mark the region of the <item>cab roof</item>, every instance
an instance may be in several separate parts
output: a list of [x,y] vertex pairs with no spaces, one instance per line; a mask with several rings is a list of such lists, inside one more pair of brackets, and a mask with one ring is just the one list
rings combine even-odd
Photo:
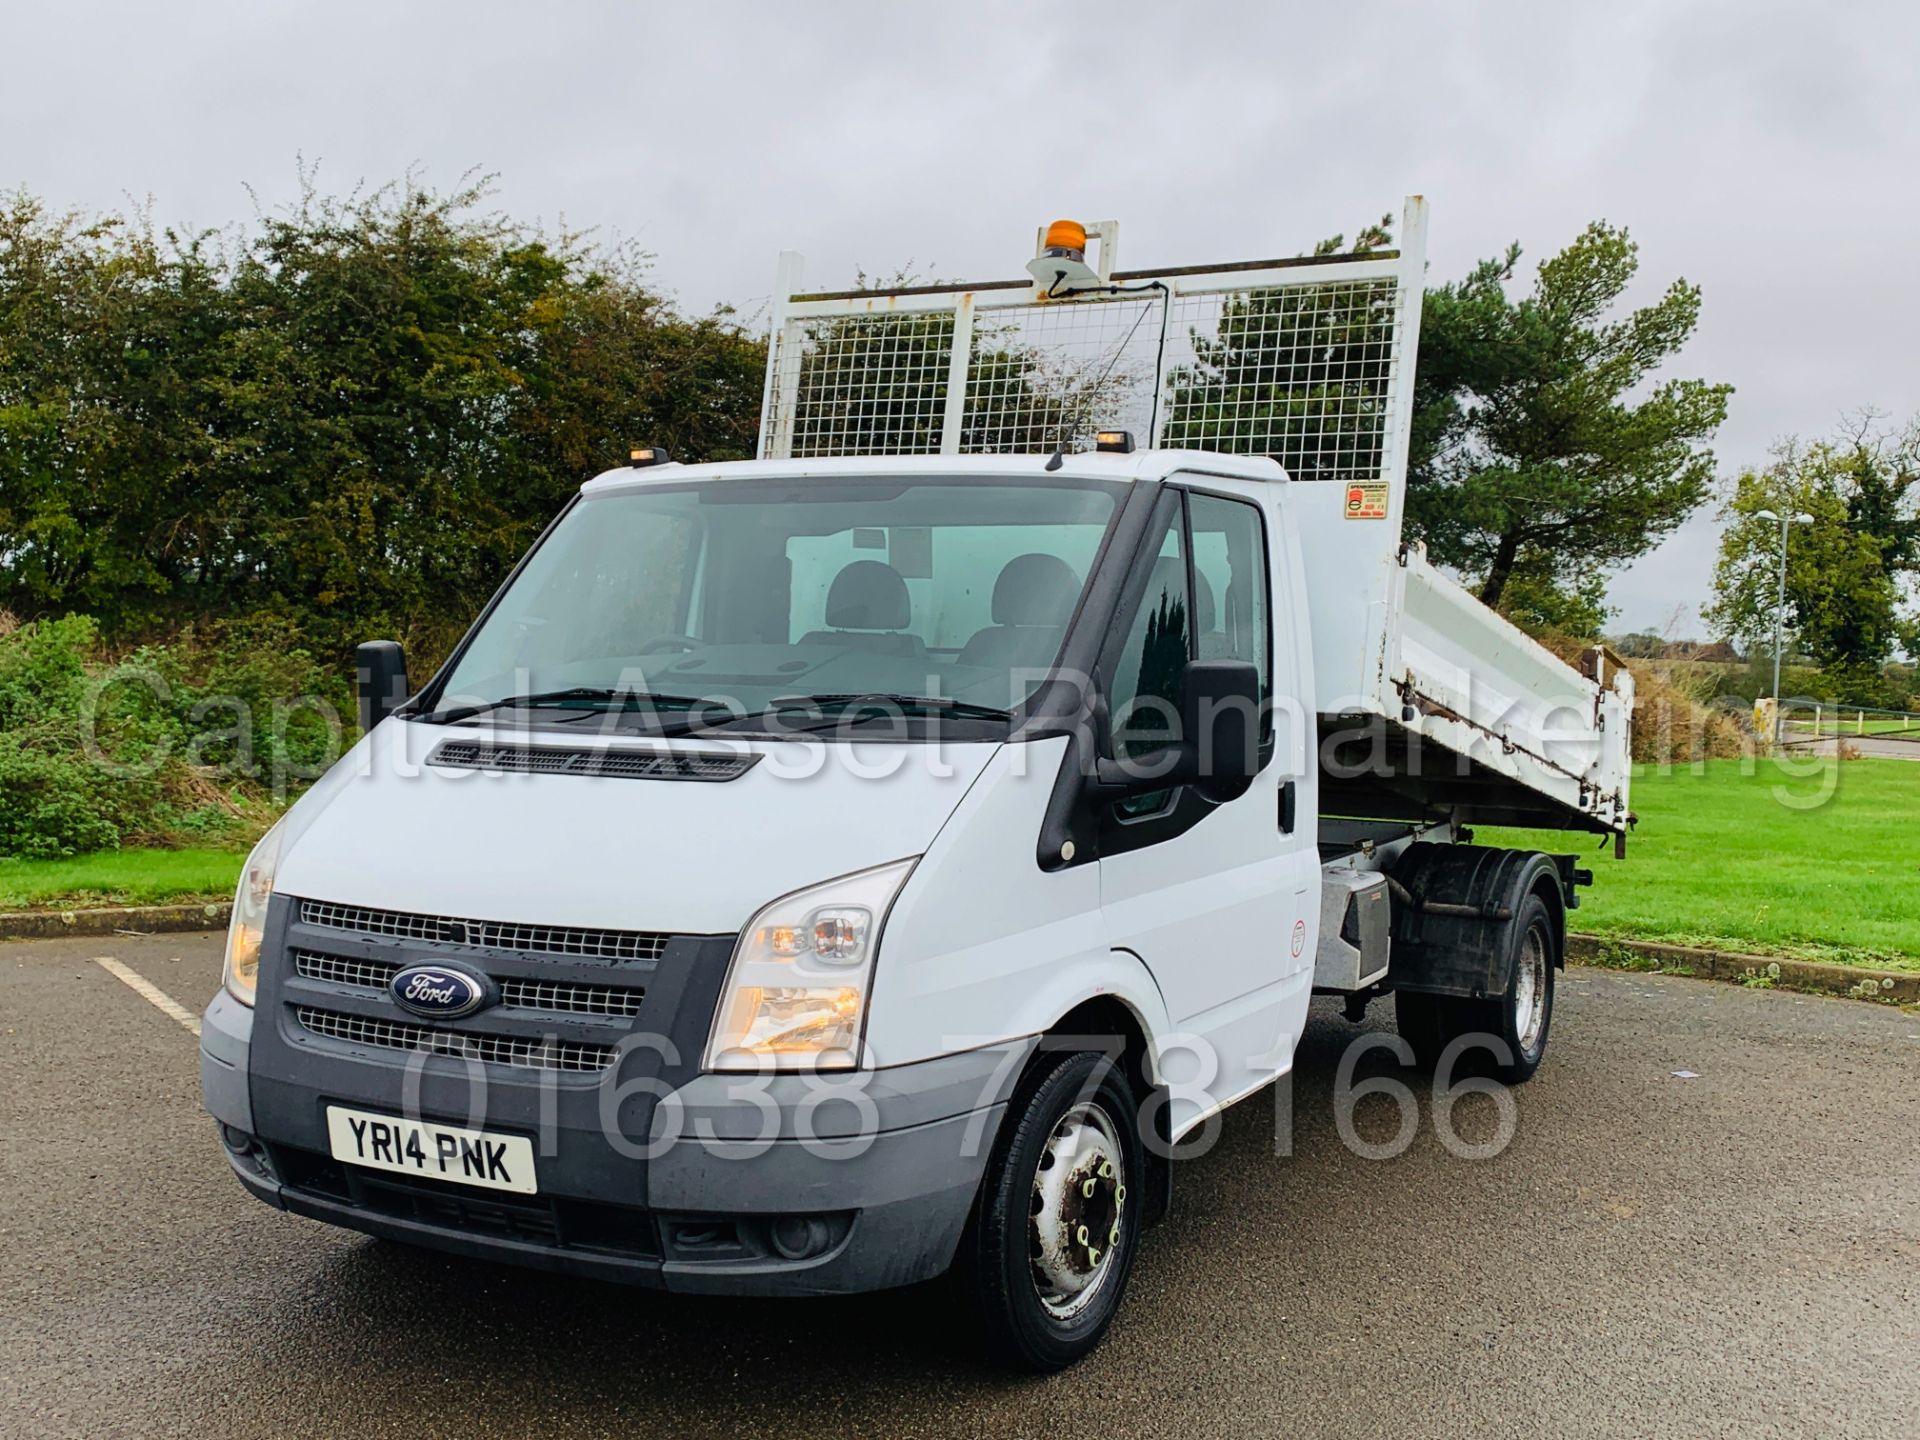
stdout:
[[[803,459],[726,461],[691,465],[675,463],[610,469],[582,484],[582,494],[593,496],[641,490],[653,485],[735,479],[829,478],[866,475],[921,476],[985,475],[1045,478],[1050,452],[1018,455],[944,455],[825,457]],[[1176,472],[1198,472],[1256,482],[1281,483],[1288,477],[1273,458],[1188,449],[1149,449],[1125,453],[1085,452],[1065,455],[1057,475],[1115,481],[1159,481]]]

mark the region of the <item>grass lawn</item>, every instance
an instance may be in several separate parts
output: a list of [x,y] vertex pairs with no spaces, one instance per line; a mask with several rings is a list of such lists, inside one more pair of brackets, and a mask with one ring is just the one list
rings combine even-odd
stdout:
[[[1837,762],[1806,759],[1784,762],[1709,761],[1698,774],[1684,767],[1663,775],[1643,766],[1632,783],[1631,802],[1640,819],[1623,862],[1614,862],[1611,847],[1593,854],[1594,886],[1581,892],[1582,906],[1572,919],[1575,928],[1605,934],[1829,961],[1920,970],[1920,763],[1885,758]],[[1589,843],[1564,834],[1483,829],[1481,842],[1581,853]]]
[[[1635,777],[1631,802],[1642,819],[1623,863],[1579,834],[1481,829],[1480,842],[1586,854],[1597,879],[1572,921],[1578,929],[1623,937],[1920,970],[1920,763],[1872,758],[1843,762],[1805,758],[1780,764],[1731,760],[1660,774],[1647,767]],[[53,861],[0,860],[0,910],[230,898],[245,853],[222,850],[128,850]]]
[[124,850],[53,860],[0,859],[0,911],[114,905],[130,905],[231,898],[247,852],[210,849],[179,850]]

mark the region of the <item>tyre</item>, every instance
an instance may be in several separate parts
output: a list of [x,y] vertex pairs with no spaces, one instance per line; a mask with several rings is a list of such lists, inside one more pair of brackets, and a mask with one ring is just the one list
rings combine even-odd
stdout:
[[1504,1051],[1481,1044],[1456,1054],[1456,1072],[1489,1074],[1506,1084],[1519,1084],[1533,1077],[1543,1058],[1552,1018],[1555,981],[1561,940],[1554,913],[1538,893],[1528,893],[1506,928],[1506,985],[1502,996],[1473,999],[1400,991],[1395,994],[1396,1024],[1422,1066],[1434,1069],[1455,1039],[1484,1034],[1504,1042]]
[[1090,1352],[1105,1334],[1123,1297],[1138,1241],[1145,1158],[1139,1135],[1138,1105],[1117,1066],[1102,1053],[1077,1052],[1045,1058],[1017,1094],[1001,1127],[959,1258],[958,1279],[972,1300],[989,1356],[1009,1368],[1041,1373],[1061,1370]]

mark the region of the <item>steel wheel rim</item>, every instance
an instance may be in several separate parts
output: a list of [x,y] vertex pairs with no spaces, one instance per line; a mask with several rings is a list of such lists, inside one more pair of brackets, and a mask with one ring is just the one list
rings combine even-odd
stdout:
[[1127,1196],[1118,1126],[1103,1105],[1091,1101],[1072,1108],[1057,1121],[1036,1164],[1031,1191],[1028,1228],[1030,1272],[1038,1300],[1050,1317],[1064,1322],[1082,1313],[1106,1287],[1124,1240],[1123,1214]]
[[1526,933],[1517,965],[1513,1003],[1514,1030],[1521,1050],[1530,1057],[1537,1052],[1545,1021],[1545,1009],[1548,984],[1547,969],[1548,963],[1546,942],[1539,929],[1533,926]]

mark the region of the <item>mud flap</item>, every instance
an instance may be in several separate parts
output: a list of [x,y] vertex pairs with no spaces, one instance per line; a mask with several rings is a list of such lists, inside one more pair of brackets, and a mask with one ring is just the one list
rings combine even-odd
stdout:
[[1548,897],[1558,931],[1557,963],[1564,965],[1566,911],[1578,904],[1574,886],[1591,881],[1590,873],[1574,869],[1575,857],[1479,846],[1423,843],[1410,847],[1389,873],[1393,886],[1391,988],[1476,999],[1502,996],[1506,992],[1510,939],[1507,929],[1527,894],[1537,888]]

